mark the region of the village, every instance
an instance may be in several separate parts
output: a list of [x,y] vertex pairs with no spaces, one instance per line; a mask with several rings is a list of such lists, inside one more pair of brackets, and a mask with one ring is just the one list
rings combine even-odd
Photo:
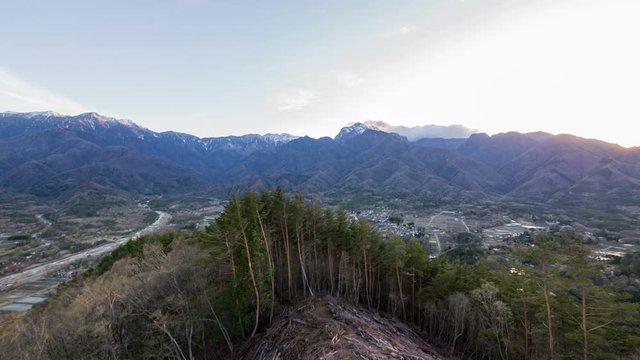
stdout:
[[513,219],[505,215],[496,215],[489,218],[466,217],[462,211],[444,210],[430,213],[424,212],[401,211],[384,207],[372,209],[347,211],[348,216],[354,219],[365,219],[371,223],[384,234],[401,236],[407,238],[411,237],[419,239],[427,246],[431,257],[437,257],[457,247],[456,237],[461,233],[470,233],[480,240],[482,248],[491,253],[501,253],[501,247],[506,245],[513,239],[526,234],[533,234],[538,232],[561,231],[571,231],[577,233],[586,238],[591,238],[598,244],[594,246],[593,257],[601,261],[611,261],[617,258],[622,258],[626,253],[635,249],[637,245],[624,243],[611,245],[602,238],[596,238],[591,230],[579,225],[561,225],[556,221],[550,221],[540,220],[533,216],[528,219],[522,218]]

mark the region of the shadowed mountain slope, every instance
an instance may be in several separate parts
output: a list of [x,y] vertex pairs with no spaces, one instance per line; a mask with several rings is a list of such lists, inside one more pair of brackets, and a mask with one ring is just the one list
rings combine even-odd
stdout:
[[500,197],[558,204],[617,200],[630,202],[640,200],[640,149],[629,149],[599,141],[567,135],[553,135],[541,132],[524,134],[513,132],[494,135],[475,134],[466,139],[420,139],[414,143],[395,133],[376,130],[365,124],[357,123],[343,128],[335,139],[325,137],[318,139],[271,134],[202,138],[174,132],[157,133],[139,126],[130,121],[113,119],[92,113],[69,117],[53,113],[0,113],[0,186],[10,191],[52,197],[81,184],[93,183],[103,187],[140,194],[155,194],[200,191],[209,187],[219,194],[279,185],[286,189],[310,193],[367,191],[390,197],[457,198],[462,194],[477,197]]

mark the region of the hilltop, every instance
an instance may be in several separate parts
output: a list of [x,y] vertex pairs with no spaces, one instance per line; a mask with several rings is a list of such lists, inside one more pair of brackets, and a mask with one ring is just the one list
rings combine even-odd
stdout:
[[399,321],[330,296],[323,296],[308,299],[288,308],[279,315],[265,331],[249,341],[241,352],[240,358],[247,359],[364,359],[409,359],[442,360],[450,358],[442,356],[436,348],[421,337],[407,325]]

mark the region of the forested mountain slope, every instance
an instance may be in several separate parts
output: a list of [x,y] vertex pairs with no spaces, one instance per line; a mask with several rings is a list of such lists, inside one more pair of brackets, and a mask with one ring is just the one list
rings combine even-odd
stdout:
[[[326,330],[337,329],[330,339],[336,358],[348,358],[363,349],[379,347],[382,333],[392,337],[385,351],[409,355],[420,349],[410,349],[405,341],[418,341],[412,333],[407,339],[406,327],[378,321],[389,316],[412,326],[431,344],[437,344],[442,353],[471,359],[544,358],[576,358],[585,352],[589,358],[632,358],[640,345],[639,303],[624,289],[616,288],[601,267],[573,234],[560,232],[520,238],[511,256],[466,263],[451,257],[430,258],[421,241],[393,236],[384,237],[366,222],[349,219],[342,210],[334,211],[304,201],[300,196],[288,197],[278,190],[232,198],[220,216],[204,232],[172,233],[131,241],[102,260],[93,271],[67,285],[48,302],[18,319],[4,319],[0,344],[8,358],[166,358],[187,359],[241,356],[243,350],[251,354],[276,354],[283,339],[273,332],[291,331],[289,321],[298,323],[305,340],[292,338],[290,354],[316,354],[309,332],[315,324],[299,317],[298,307],[312,306],[326,295],[338,300],[328,310],[341,308],[345,311],[319,319],[314,334],[318,343],[329,342]],[[372,337],[353,327],[340,328],[342,323],[356,323],[372,319]],[[245,346],[246,338],[264,339]],[[360,311],[347,303],[370,309]]]
[[325,137],[318,139],[271,134],[204,138],[172,132],[157,133],[125,120],[118,120],[91,113],[71,117],[52,113],[0,113],[0,187],[13,193],[30,194],[43,198],[68,198],[77,189],[100,187],[104,191],[123,191],[135,195],[155,195],[203,192],[225,197],[249,189],[280,186],[287,190],[345,198],[364,193],[380,198],[410,200],[417,203],[450,202],[468,202],[480,199],[532,202],[565,209],[596,209],[601,212],[617,211],[623,206],[635,206],[640,199],[640,150],[567,135],[553,135],[541,132],[525,134],[511,132],[497,135],[475,134],[466,139],[421,139],[413,142],[395,133],[376,130],[360,124],[345,127],[335,139]]

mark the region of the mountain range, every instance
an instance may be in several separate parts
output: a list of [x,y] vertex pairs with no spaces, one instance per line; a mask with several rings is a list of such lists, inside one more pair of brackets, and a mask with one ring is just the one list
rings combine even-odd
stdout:
[[479,133],[468,135],[462,129],[462,137],[444,138],[408,138],[397,133],[383,123],[355,123],[345,127],[333,138],[298,137],[286,134],[249,135],[203,138],[176,132],[154,132],[129,121],[110,118],[94,113],[69,116],[49,112],[29,113],[0,112],[0,188],[6,191],[46,198],[68,197],[81,188],[107,189],[145,195],[186,193],[200,191],[228,192],[279,185],[288,190],[298,190],[310,193],[347,192],[368,192],[390,197],[429,199],[458,199],[465,196],[519,199],[550,204],[568,203],[578,205],[596,200],[623,205],[636,203],[640,198],[640,150],[570,135],[553,135],[541,132],[524,134],[512,132],[490,136]]

